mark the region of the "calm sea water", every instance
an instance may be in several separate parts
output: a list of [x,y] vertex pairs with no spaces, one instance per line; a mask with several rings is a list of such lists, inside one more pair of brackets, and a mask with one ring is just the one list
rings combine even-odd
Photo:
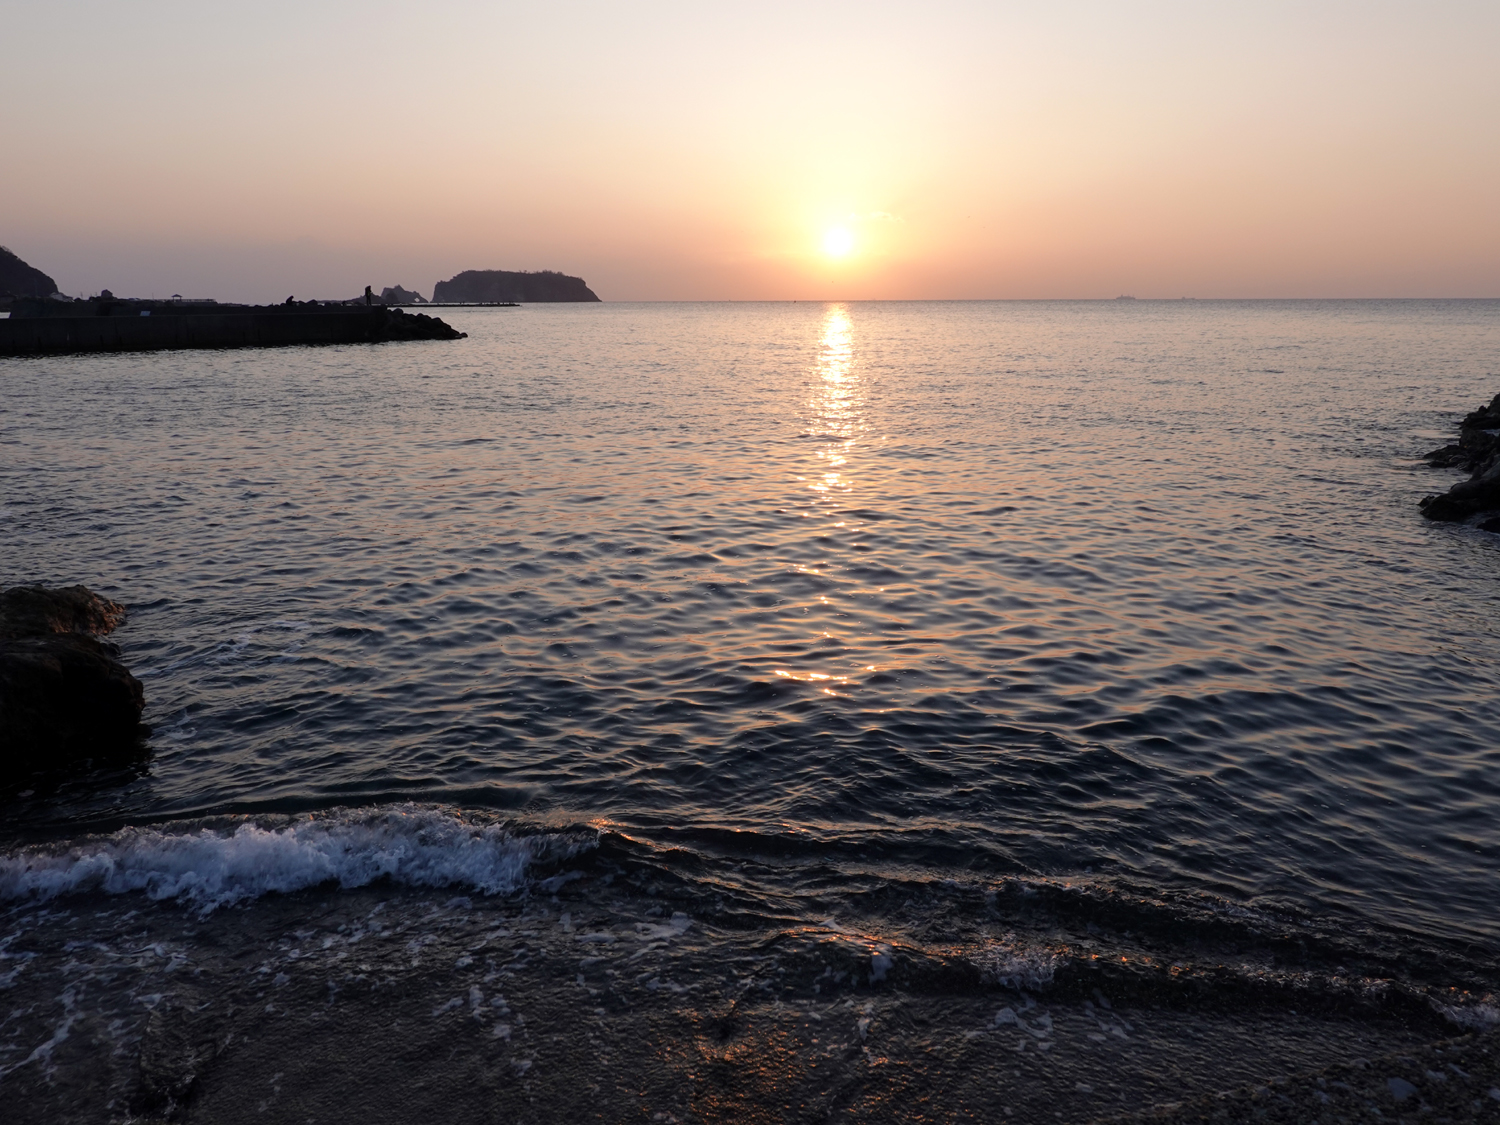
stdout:
[[1496,942],[1500,702],[1496,664],[1500,537],[1421,521],[1415,500],[1449,482],[1415,460],[1500,381],[1500,304],[1492,302],[1111,302],[545,306],[444,312],[471,337],[462,343],[64,358],[7,363],[0,372],[0,572],[5,582],[86,583],[132,607],[118,642],[146,687],[155,761],[133,782],[8,800],[3,822],[22,837],[201,816],[419,802],[615,828],[658,841],[933,870],[1103,875]]

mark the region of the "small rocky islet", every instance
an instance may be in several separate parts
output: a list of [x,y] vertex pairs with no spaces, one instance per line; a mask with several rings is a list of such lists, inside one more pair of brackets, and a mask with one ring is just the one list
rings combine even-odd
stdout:
[[36,775],[62,772],[85,765],[125,765],[145,758],[148,729],[141,721],[144,704],[143,686],[122,664],[118,647],[100,639],[125,621],[126,608],[79,585],[58,589],[27,585],[0,591],[0,786],[8,787]]
[[[1500,511],[1500,393],[1489,404],[1471,412],[1460,423],[1458,441],[1422,455],[1434,467],[1455,467],[1470,471],[1470,477],[1453,485],[1446,493],[1426,496],[1420,503],[1424,516],[1435,521],[1460,522],[1481,514]],[[1493,516],[1477,524],[1482,530],[1500,532],[1500,516]]]

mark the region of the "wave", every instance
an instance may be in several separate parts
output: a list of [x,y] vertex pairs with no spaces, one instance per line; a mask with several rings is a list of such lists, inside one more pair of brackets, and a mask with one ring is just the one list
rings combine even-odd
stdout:
[[1002,990],[1082,1002],[1105,994],[1135,1006],[1285,1010],[1398,1020],[1410,1025],[1485,1030],[1500,1024],[1495,988],[1500,968],[1477,950],[1429,947],[1413,936],[1338,925],[1334,919],[1279,916],[1196,895],[1041,877],[967,880],[856,869],[818,862],[768,864],[739,854],[729,863],[675,842],[667,848],[608,829],[547,828],[439,807],[407,804],[276,818],[263,816],[122,829],[116,833],[0,853],[0,903],[46,902],[77,894],[141,894],[155,901],[175,901],[206,916],[223,907],[317,887],[353,889],[381,882],[414,889],[451,887],[491,897],[538,891],[638,919],[637,936],[659,936],[666,911],[678,937],[693,920],[699,953],[714,958],[745,940],[777,961],[780,984],[813,994],[842,987],[894,986],[925,994]]
[[30,848],[0,856],[0,901],[45,900],[88,891],[115,894],[144,891],[153,900],[175,899],[205,912],[275,892],[285,893],[333,883],[347,889],[382,881],[422,887],[462,886],[487,895],[511,893],[526,885],[529,872],[540,863],[557,863],[597,846],[596,834],[585,832],[520,833],[504,825],[471,821],[441,809],[401,806],[395,808],[346,810],[270,826],[249,820],[230,826],[168,829],[134,827],[62,848]]

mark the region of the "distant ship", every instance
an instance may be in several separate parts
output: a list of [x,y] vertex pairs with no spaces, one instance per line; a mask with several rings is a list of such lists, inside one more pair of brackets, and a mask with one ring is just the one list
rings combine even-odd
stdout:
[[1132,295],[1120,295],[1114,299],[1118,301],[1133,301],[1138,299]]

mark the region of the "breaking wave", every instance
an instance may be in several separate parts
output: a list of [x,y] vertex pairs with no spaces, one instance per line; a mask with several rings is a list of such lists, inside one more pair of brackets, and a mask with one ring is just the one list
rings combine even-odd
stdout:
[[500,824],[471,822],[444,810],[404,806],[377,810],[344,810],[272,826],[248,820],[232,826],[201,827],[194,831],[134,827],[62,848],[32,848],[0,855],[0,901],[45,900],[82,892],[117,894],[142,891],[153,900],[175,899],[205,912],[275,892],[285,893],[331,883],[350,889],[385,879],[397,884],[426,887],[463,886],[488,895],[509,893],[523,888],[534,865],[560,862],[596,846],[597,836],[588,832],[520,833]]

